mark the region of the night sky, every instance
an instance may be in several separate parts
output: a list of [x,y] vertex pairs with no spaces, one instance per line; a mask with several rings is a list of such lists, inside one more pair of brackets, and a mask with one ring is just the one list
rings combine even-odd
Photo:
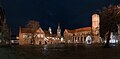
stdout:
[[42,28],[47,30],[49,26],[52,27],[53,31],[56,32],[57,27],[58,23],[61,25],[62,31],[63,32],[65,28],[69,29],[73,29],[82,27],[91,26],[91,15],[98,10],[100,10],[104,7],[109,6],[111,3],[111,5],[115,5],[120,4],[120,0],[1,0],[2,6],[3,7],[5,11],[5,16],[6,14],[8,24],[10,27],[13,33],[13,34],[17,34],[18,32],[18,30],[20,26],[25,26],[23,25],[27,24],[28,20],[36,20],[40,22],[40,25]]

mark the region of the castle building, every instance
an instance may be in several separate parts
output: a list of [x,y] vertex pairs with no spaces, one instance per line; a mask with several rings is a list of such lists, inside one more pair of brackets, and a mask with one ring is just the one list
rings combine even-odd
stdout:
[[98,14],[93,14],[92,17],[92,26],[90,27],[85,27],[72,30],[66,29],[65,29],[64,33],[64,37],[65,43],[87,43],[85,42],[89,39],[86,40],[86,38],[89,34],[89,38],[91,35],[92,40],[89,40],[93,42],[91,43],[100,43],[100,41],[99,36],[100,38],[99,28],[100,26],[99,25],[100,19]]

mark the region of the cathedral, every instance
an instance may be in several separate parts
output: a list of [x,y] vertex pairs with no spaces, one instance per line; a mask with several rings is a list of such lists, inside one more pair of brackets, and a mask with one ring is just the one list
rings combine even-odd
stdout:
[[[71,30],[67,29],[65,29],[64,33],[64,37],[65,43],[85,43],[89,42],[94,43],[100,43],[100,38],[99,40],[100,36],[99,29],[100,25],[99,27],[100,18],[98,14],[93,14],[92,17],[92,26],[90,27],[85,27]],[[91,37],[90,41],[89,39],[88,41],[87,37]]]

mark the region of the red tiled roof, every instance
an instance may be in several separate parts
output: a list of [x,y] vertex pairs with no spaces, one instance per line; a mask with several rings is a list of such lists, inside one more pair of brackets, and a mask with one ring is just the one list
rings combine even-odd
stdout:
[[52,36],[49,31],[45,30],[43,30],[45,34],[45,36]]
[[29,28],[21,28],[20,31],[21,29],[21,33],[31,33],[32,30]]
[[72,30],[66,29],[69,33],[73,33],[85,31],[91,31],[91,27],[83,27],[85,28],[80,28]]
[[44,32],[40,27],[37,31],[36,29],[36,33],[39,33],[44,34]]

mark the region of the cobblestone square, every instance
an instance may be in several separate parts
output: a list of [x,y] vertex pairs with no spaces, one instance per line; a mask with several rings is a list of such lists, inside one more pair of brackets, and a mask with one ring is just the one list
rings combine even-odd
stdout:
[[0,50],[0,59],[120,59],[120,47],[119,45],[115,47],[107,48],[103,48],[102,46],[96,45],[91,45],[87,46],[83,45],[76,45],[70,44],[72,45],[57,44],[59,45],[55,44],[57,45],[51,45],[35,46],[30,45],[28,46],[22,46],[6,47],[1,47]]

